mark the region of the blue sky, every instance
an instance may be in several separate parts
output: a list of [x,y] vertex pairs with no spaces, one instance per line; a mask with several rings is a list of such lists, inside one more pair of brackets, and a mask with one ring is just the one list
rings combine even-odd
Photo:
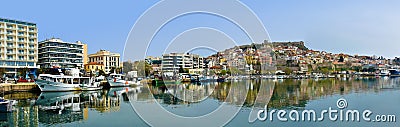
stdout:
[[[392,0],[379,1],[373,0],[339,0],[323,1],[309,0],[305,1],[287,0],[271,1],[251,0],[242,2],[251,9],[252,9],[261,20],[268,32],[272,41],[295,41],[302,40],[306,42],[306,46],[312,49],[320,50],[324,50],[335,53],[344,53],[366,55],[381,55],[391,58],[396,56],[400,56],[400,7],[400,1]],[[76,0],[62,1],[52,1],[48,0],[34,1],[2,1],[2,10],[0,13],[0,17],[28,21],[37,23],[39,32],[39,40],[43,40],[47,38],[56,37],[60,38],[65,41],[73,42],[79,40],[89,45],[89,53],[93,53],[100,49],[106,49],[115,52],[123,53],[124,45],[128,35],[132,27],[140,15],[147,9],[159,1],[152,0],[140,1],[80,1]],[[197,14],[180,17],[175,20],[162,29],[153,40],[154,42],[150,49],[155,51],[147,54],[152,55],[159,55],[161,50],[175,37],[180,33],[188,29],[195,27],[203,27],[205,26],[219,29],[229,35],[240,44],[249,44],[247,38],[230,23],[216,16]],[[177,9],[185,5],[176,5]]]

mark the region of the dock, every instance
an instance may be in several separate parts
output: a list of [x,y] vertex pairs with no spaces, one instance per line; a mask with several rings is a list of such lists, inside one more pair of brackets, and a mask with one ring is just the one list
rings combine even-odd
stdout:
[[40,91],[37,85],[33,82],[29,82],[25,83],[19,83],[15,84],[9,83],[1,83],[0,86],[0,92],[2,93],[19,92],[34,91],[38,90]]

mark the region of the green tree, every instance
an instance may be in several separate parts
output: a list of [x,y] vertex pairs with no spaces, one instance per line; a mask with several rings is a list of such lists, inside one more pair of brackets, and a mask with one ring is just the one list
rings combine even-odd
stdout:
[[225,74],[226,76],[227,72],[226,70],[222,70],[221,69],[220,74],[224,76]]
[[289,75],[293,72],[290,68],[286,67],[283,71],[285,72],[285,74]]
[[106,76],[105,72],[103,70],[99,70],[98,73],[99,75]]

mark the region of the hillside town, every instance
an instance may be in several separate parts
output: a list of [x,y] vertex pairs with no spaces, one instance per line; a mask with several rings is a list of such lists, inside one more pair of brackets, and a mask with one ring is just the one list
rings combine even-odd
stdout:
[[[161,57],[156,57],[148,56],[145,60],[133,62],[129,61],[124,62],[124,72],[133,70],[145,72],[147,73],[140,76],[163,75],[172,75],[174,72],[197,74],[201,75],[206,73],[206,75],[214,74],[223,75],[286,75],[310,77],[320,76],[323,77],[336,77],[340,75],[346,76],[350,75],[367,76],[399,76],[398,70],[400,63],[400,58],[391,59],[387,59],[381,56],[372,56],[352,55],[341,53],[337,54],[324,51],[320,51],[312,50],[306,47],[304,41],[292,42],[274,42],[270,43],[266,41],[260,44],[254,43],[247,45],[236,46],[206,57],[202,57],[196,54],[184,53],[173,53],[165,54]],[[147,68],[142,71],[139,67],[144,67],[144,63]]]

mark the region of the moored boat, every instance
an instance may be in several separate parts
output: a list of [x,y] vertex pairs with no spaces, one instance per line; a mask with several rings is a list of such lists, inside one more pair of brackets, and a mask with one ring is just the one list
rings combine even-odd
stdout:
[[38,78],[35,82],[37,84],[41,91],[78,91],[97,90],[102,89],[102,86],[100,86],[100,82],[95,82],[95,78],[89,77],[83,77],[79,76],[79,70],[77,69],[70,69],[70,71],[71,75],[64,75],[61,70],[62,69],[57,69],[59,73],[60,74],[40,74]]
[[110,87],[120,87],[129,86],[140,85],[140,81],[131,81],[125,80],[125,79],[124,75],[120,74],[118,74],[112,73],[114,74],[109,74],[111,75],[107,78],[108,84],[109,82]]

